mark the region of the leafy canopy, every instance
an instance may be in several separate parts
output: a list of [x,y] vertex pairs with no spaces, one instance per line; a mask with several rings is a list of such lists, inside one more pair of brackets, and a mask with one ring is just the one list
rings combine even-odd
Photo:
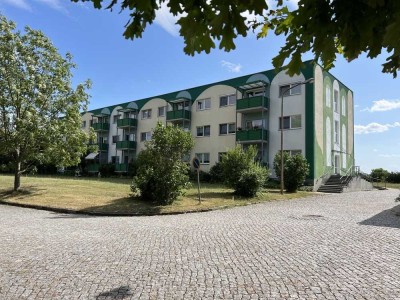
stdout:
[[164,126],[160,123],[158,123],[152,134],[152,139],[146,143],[146,149],[140,152],[137,159],[138,163],[137,175],[134,177],[131,189],[134,195],[139,195],[143,200],[163,205],[170,204],[180,196],[187,185],[189,180],[188,172],[189,168],[186,163],[181,160],[185,155],[189,154],[194,145],[194,140],[190,133],[185,131],[178,127],[170,125]]
[[36,163],[52,163],[58,166],[67,166],[79,164],[80,156],[87,151],[88,135],[81,130],[81,111],[86,110],[89,97],[85,90],[91,86],[89,81],[78,85],[75,90],[71,86],[72,75],[71,71],[75,66],[72,61],[71,55],[67,54],[65,58],[60,55],[50,41],[42,32],[26,27],[24,34],[16,30],[16,25],[0,14],[0,154],[10,157],[15,167],[16,177],[14,189],[19,189],[19,176]]
[[[204,51],[208,54],[211,49],[216,47],[215,42],[219,40],[219,48],[228,51],[235,49],[234,40],[239,36],[245,37],[250,29],[256,30],[259,38],[266,37],[270,29],[277,35],[285,35],[286,43],[281,49],[279,53],[273,60],[274,67],[278,68],[284,66],[286,59],[290,60],[287,66],[290,75],[299,72],[302,65],[301,57],[303,53],[311,51],[314,55],[316,61],[320,60],[324,67],[328,69],[333,67],[337,54],[343,55],[349,61],[357,58],[360,54],[365,53],[371,58],[376,58],[382,51],[388,53],[382,72],[391,73],[395,78],[400,67],[400,0],[299,0],[297,9],[289,10],[283,0],[269,1],[271,7],[268,7],[266,0],[200,0],[194,1],[158,0],[70,0],[74,2],[93,2],[94,7],[99,9],[103,7],[111,10],[119,5],[121,11],[130,11],[130,18],[126,25],[124,36],[128,39],[140,38],[147,25],[152,23],[161,4],[166,3],[169,10],[174,16],[178,16],[177,22],[180,26],[180,34],[183,38],[185,45],[184,50],[186,54],[193,55]],[[244,17],[249,14],[254,15],[253,19]]]

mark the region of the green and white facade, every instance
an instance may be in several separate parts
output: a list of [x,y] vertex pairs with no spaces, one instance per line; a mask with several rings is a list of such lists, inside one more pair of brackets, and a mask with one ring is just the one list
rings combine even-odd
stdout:
[[137,154],[145,147],[145,141],[151,138],[151,132],[158,122],[175,124],[191,132],[195,140],[195,145],[190,158],[197,156],[202,164],[201,169],[207,171],[218,161],[223,153],[239,144],[245,147],[254,143],[259,149],[258,159],[272,169],[274,156],[280,149],[281,92],[294,85],[314,77],[314,82],[296,87],[283,97],[284,133],[284,150],[293,154],[300,153],[308,160],[311,168],[309,179],[311,184],[318,185],[322,176],[336,173],[343,174],[354,165],[354,127],[353,92],[318,64],[308,61],[300,74],[290,77],[283,71],[270,70],[184,90],[119,104],[90,111],[82,116],[82,126],[87,131],[91,125],[96,132],[99,149],[98,155],[92,154],[87,159],[95,158],[89,166],[89,171],[95,172],[101,163],[116,163],[116,172],[126,172],[128,163],[136,158]]

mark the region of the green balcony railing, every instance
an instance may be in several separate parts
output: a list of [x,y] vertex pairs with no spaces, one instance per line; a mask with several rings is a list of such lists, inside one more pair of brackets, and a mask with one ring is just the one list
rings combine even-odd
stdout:
[[94,130],[95,131],[109,131],[110,124],[108,123],[94,123],[93,122],[92,127]]
[[137,119],[131,118],[125,118],[121,119],[118,119],[117,122],[117,127],[121,128],[128,127],[136,127],[137,125]]
[[115,167],[115,172],[128,172],[129,165],[127,164],[116,164]]
[[108,145],[109,147],[108,143],[98,143],[99,151],[105,152],[108,151]]
[[89,164],[91,165],[87,165],[87,168],[88,172],[98,172],[99,170],[100,165],[98,164]]
[[171,111],[168,111],[167,114],[167,120],[169,121],[176,120],[180,120],[184,119],[189,120],[191,119],[191,112],[187,110],[175,110]]
[[268,131],[265,129],[251,129],[249,130],[245,130],[237,131],[236,134],[236,141],[241,142],[261,141],[267,141],[268,139]]
[[117,150],[123,150],[136,149],[136,142],[134,141],[117,141],[116,146]]
[[263,96],[253,96],[255,97],[246,98],[237,100],[236,105],[236,109],[238,110],[242,110],[256,108],[268,108],[269,99]]

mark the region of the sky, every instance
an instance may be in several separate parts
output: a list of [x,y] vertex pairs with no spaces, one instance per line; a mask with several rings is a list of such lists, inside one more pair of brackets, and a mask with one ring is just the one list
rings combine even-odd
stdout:
[[[284,43],[284,38],[271,35],[264,39],[257,39],[254,33],[250,32],[247,37],[236,39],[236,49],[230,52],[226,52],[216,49],[207,54],[185,55],[183,51],[184,44],[174,18],[163,6],[158,13],[155,23],[147,28],[141,39],[127,40],[122,36],[128,18],[126,13],[119,14],[117,8],[113,12],[94,9],[91,3],[73,3],[67,0],[0,0],[0,13],[16,23],[21,31],[26,25],[42,31],[50,38],[61,54],[71,53],[78,67],[74,71],[74,85],[89,79],[92,83],[89,109],[93,109],[197,86],[266,70],[272,69],[272,60]],[[356,164],[365,172],[381,167],[390,171],[400,171],[400,79],[381,72],[381,64],[386,61],[383,55],[371,61],[365,55],[349,63],[340,57],[330,72],[354,92],[355,106],[355,152]],[[303,55],[303,60],[312,59],[312,54]],[[297,0],[290,0],[289,5],[294,7]]]

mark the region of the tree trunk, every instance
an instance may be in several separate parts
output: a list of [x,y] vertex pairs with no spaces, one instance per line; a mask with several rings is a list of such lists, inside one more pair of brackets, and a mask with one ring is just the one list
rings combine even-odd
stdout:
[[15,165],[15,169],[14,186],[14,191],[18,191],[20,187],[20,181],[21,173],[20,175],[21,166],[21,162],[17,162]]

